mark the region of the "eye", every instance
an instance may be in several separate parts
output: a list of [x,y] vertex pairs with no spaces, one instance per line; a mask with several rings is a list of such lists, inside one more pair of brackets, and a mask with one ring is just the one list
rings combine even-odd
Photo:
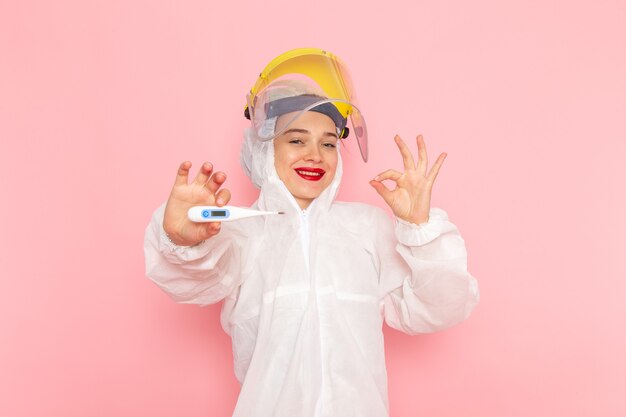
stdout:
[[324,146],[328,148],[336,148],[336,145],[332,143],[325,143]]
[[301,139],[297,138],[294,138],[290,140],[289,143],[299,144],[303,143]]

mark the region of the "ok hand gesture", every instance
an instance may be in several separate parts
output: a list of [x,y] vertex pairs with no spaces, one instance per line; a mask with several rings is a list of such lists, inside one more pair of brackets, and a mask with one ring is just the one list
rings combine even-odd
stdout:
[[[397,134],[394,138],[402,156],[404,165],[404,173],[391,169],[384,171],[369,182],[391,208],[396,217],[415,224],[426,223],[429,219],[430,203],[433,184],[447,153],[441,153],[430,171],[427,175],[427,168],[428,162],[426,146],[421,135],[417,136],[418,156],[418,163],[416,168],[411,152],[408,147]],[[381,181],[390,180],[396,182],[396,188],[392,190],[388,189]]]

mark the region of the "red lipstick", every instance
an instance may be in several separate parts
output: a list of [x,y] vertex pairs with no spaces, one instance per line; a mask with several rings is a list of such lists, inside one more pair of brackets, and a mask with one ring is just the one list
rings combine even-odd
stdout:
[[295,169],[296,173],[301,177],[307,180],[312,181],[318,181],[322,178],[325,173],[325,170],[318,168],[299,167]]

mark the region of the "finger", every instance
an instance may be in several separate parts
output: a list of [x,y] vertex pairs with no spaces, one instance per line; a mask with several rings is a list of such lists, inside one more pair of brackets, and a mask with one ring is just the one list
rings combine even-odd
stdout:
[[389,179],[391,179],[395,181],[399,180],[402,175],[403,174],[393,169],[389,169],[381,173],[374,178],[375,181],[381,181]]
[[191,166],[192,165],[190,161],[185,161],[180,164],[176,177],[175,181],[175,185],[187,185],[188,181],[188,176],[189,170]]
[[221,189],[216,195],[216,205],[220,207],[226,205],[229,201],[231,197],[231,192],[227,189]]
[[408,147],[400,137],[399,135],[395,135],[394,139],[400,151],[403,158],[404,168],[406,170],[411,169],[415,169],[415,165],[413,157]]
[[221,185],[225,182],[226,178],[226,174],[220,171],[219,171],[215,173],[214,173],[206,183],[205,186],[212,194],[215,194]]
[[201,240],[205,240],[217,234],[221,229],[221,222],[207,222],[209,223],[205,223],[205,227],[202,230],[200,238]]
[[202,185],[206,183],[213,169],[213,165],[209,162],[207,161],[202,164],[202,165],[194,180],[194,184],[195,183],[198,185]]
[[445,153],[440,154],[429,174],[427,178],[432,184],[435,180],[444,161],[447,155],[447,153],[443,152]]
[[427,152],[425,142],[421,134],[417,136],[418,156],[418,166],[417,168],[420,173],[425,176],[427,171],[428,161]]
[[380,182],[375,180],[372,180],[368,183],[374,188],[387,204],[391,205],[392,197],[392,191],[387,188],[384,184]]

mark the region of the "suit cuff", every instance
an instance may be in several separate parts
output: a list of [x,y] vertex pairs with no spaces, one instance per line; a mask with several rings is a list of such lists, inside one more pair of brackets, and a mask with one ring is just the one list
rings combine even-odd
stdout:
[[428,221],[417,225],[396,217],[396,224],[395,229],[396,235],[400,243],[409,246],[422,246],[434,240],[449,229],[449,225],[447,213],[442,209],[434,207],[430,209]]

